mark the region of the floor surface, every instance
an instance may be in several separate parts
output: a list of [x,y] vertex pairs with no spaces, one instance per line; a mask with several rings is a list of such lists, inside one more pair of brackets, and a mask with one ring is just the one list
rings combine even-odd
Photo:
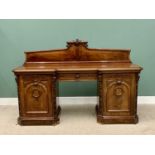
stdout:
[[0,108],[0,134],[9,135],[26,135],[24,134],[31,135],[45,135],[49,134],[56,135],[107,135],[126,135],[130,134],[132,135],[136,135],[143,134],[141,135],[155,134],[155,104],[144,104],[138,105],[138,107],[139,123],[135,125],[136,124],[121,124],[117,125],[115,124],[111,125],[111,124],[106,125],[100,124],[96,122],[95,105],[96,104],[84,104],[86,105],[68,104],[70,105],[64,104],[66,105],[61,106],[62,110],[60,117],[60,124],[59,124],[55,126],[19,126],[17,123],[18,111],[18,107],[14,105],[13,106],[7,105],[1,105]]

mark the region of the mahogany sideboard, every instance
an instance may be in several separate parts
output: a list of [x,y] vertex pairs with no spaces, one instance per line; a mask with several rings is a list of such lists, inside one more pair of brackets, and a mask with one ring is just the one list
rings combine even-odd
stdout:
[[91,80],[97,80],[98,86],[97,85],[98,93],[98,102],[96,106],[97,121],[101,123],[138,123],[137,108],[137,92],[138,86],[139,74],[142,69],[140,66],[133,64],[130,59],[130,50],[126,49],[96,49],[88,48],[87,42],[78,40],[67,42],[67,49],[58,49],[54,50],[42,51],[25,52],[26,56],[26,60],[23,66],[16,68],[14,71],[16,78],[18,88],[19,110],[19,114],[18,123],[21,125],[53,125],[59,123],[59,117],[60,107],[57,100],[58,95],[59,81],[64,80],[72,81]]

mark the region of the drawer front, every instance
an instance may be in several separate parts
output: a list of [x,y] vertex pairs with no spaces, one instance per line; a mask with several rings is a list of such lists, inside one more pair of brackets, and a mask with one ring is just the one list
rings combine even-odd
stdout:
[[47,75],[22,75],[24,76],[20,76],[19,85],[19,91],[20,107],[21,115],[24,116],[48,116],[53,114],[53,111],[52,111],[55,100],[54,87],[54,83],[52,83],[52,77]]
[[122,115],[131,115],[134,113],[136,101],[136,82],[135,75],[133,74],[105,74],[107,75],[103,75],[103,85],[102,89],[103,101],[104,105],[103,106],[103,110],[104,114],[109,115],[117,115],[115,116]]
[[97,79],[97,75],[94,73],[85,73],[75,72],[73,73],[59,73],[58,76],[59,80],[71,81],[86,80],[96,80]]

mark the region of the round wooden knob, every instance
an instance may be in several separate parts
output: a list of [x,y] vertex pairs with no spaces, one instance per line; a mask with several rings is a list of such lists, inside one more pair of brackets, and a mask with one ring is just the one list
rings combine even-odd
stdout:
[[76,79],[80,78],[80,74],[78,73],[76,73],[75,77]]

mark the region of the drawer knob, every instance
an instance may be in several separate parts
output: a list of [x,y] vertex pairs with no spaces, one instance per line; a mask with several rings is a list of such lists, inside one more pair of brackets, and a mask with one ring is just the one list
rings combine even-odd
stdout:
[[76,73],[75,76],[76,79],[80,78],[80,74],[78,73]]

